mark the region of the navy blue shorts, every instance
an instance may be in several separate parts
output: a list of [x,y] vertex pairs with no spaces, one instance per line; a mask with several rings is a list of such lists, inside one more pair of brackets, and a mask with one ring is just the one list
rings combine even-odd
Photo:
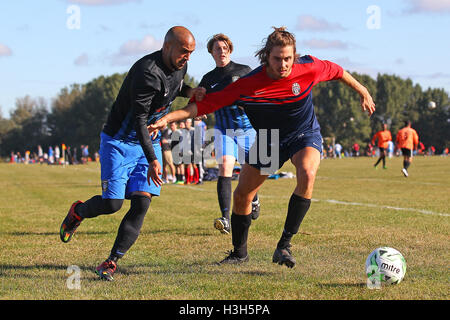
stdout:
[[[129,199],[132,192],[140,191],[149,193],[156,196],[160,195],[161,186],[156,186],[150,179],[150,186],[147,181],[148,162],[140,144],[132,143],[114,139],[108,135],[102,132],[99,154],[100,154],[102,193],[102,198],[107,199]],[[162,165],[162,155],[160,142],[152,144],[158,160]]]
[[261,171],[265,174],[270,174],[274,173],[283,166],[285,162],[292,158],[297,152],[306,147],[312,147],[316,149],[322,154],[322,137],[320,131],[318,130],[301,134],[288,142],[277,146],[276,141],[273,144],[271,138],[265,139],[265,137],[261,137],[258,129],[256,140],[249,153],[246,155],[247,163]]

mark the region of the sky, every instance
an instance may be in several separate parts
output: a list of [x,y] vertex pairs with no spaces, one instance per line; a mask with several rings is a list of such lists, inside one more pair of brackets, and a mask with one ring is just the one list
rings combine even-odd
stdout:
[[284,26],[297,37],[297,50],[301,55],[308,54],[338,63],[347,70],[367,74],[376,79],[378,73],[394,74],[403,78],[408,78],[423,88],[443,88],[450,93],[450,0],[333,0],[297,1],[238,0],[218,1],[192,0],[188,1],[170,0],[17,0],[0,2],[0,115],[7,119],[15,107],[16,99],[28,95],[34,98],[43,97],[51,106],[51,101],[63,88],[75,83],[83,84],[99,76],[127,72],[134,62],[144,55],[160,49],[167,30],[174,25],[186,26],[194,35],[196,40],[196,48],[188,64],[188,74],[199,81],[204,74],[216,66],[206,47],[207,40],[216,33],[224,33],[230,37],[234,45],[232,60],[256,68],[259,64],[254,54],[262,46],[264,39],[273,31],[272,26]]

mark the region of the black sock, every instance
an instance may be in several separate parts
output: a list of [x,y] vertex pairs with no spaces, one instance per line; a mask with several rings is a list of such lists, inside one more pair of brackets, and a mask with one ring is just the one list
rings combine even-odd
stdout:
[[247,256],[247,244],[248,234],[249,228],[251,224],[251,215],[238,215],[233,212],[231,216],[232,243],[234,247],[234,252],[238,257],[243,258]]
[[221,212],[223,217],[229,220],[230,218],[230,213],[229,215],[231,205],[232,185],[232,179],[231,177],[227,177],[219,176],[218,178],[217,187],[217,191],[219,204]]
[[373,165],[376,167],[378,165],[381,160],[381,156],[380,158],[378,158],[377,162]]
[[115,242],[111,251],[110,257],[121,258],[125,254],[138,238],[146,213],[151,203],[151,199],[145,196],[136,195],[131,197],[131,204],[129,210],[122,220],[118,232]]
[[83,203],[78,204],[75,208],[75,212],[82,218],[93,218],[103,214],[111,214],[117,212],[121,207],[123,203],[123,199],[103,199],[100,195],[96,195]]
[[383,155],[382,157],[383,167],[387,166],[386,165],[385,156]]
[[406,160],[405,160],[403,164],[404,168],[407,170],[409,167],[410,166],[410,162]]
[[292,194],[289,202],[288,211],[282,235],[277,245],[278,248],[284,248],[288,246],[293,236],[298,232],[300,225],[310,206],[311,200]]

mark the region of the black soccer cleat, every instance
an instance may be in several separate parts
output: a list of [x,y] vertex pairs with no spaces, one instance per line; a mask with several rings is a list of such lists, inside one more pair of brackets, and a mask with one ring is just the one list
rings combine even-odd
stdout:
[[251,216],[252,220],[256,220],[259,216],[260,212],[260,205],[259,196],[256,201],[252,201],[252,209]]
[[242,258],[237,256],[234,251],[231,250],[227,252],[229,254],[226,258],[221,261],[217,263],[218,265],[231,264],[241,264],[249,261],[249,258],[248,253],[246,257]]
[[230,224],[227,218],[222,217],[214,220],[214,225],[215,229],[219,230],[222,234],[229,234],[230,232]]
[[289,244],[287,247],[283,248],[279,248],[277,247],[273,255],[273,260],[272,258],[273,263],[277,263],[280,265],[285,265],[289,268],[293,268],[295,266],[296,262],[295,258],[292,255],[292,253],[290,249],[291,245]]

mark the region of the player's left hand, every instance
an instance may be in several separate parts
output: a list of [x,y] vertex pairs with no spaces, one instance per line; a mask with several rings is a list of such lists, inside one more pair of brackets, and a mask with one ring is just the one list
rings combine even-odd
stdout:
[[157,186],[161,186],[163,182],[162,183],[161,174],[161,166],[158,160],[153,160],[149,165],[149,167],[147,175],[147,180],[150,185],[150,180]]
[[375,111],[375,104],[370,94],[368,93],[365,94],[360,96],[360,100],[361,106],[363,111],[367,111],[369,114],[370,117]]

